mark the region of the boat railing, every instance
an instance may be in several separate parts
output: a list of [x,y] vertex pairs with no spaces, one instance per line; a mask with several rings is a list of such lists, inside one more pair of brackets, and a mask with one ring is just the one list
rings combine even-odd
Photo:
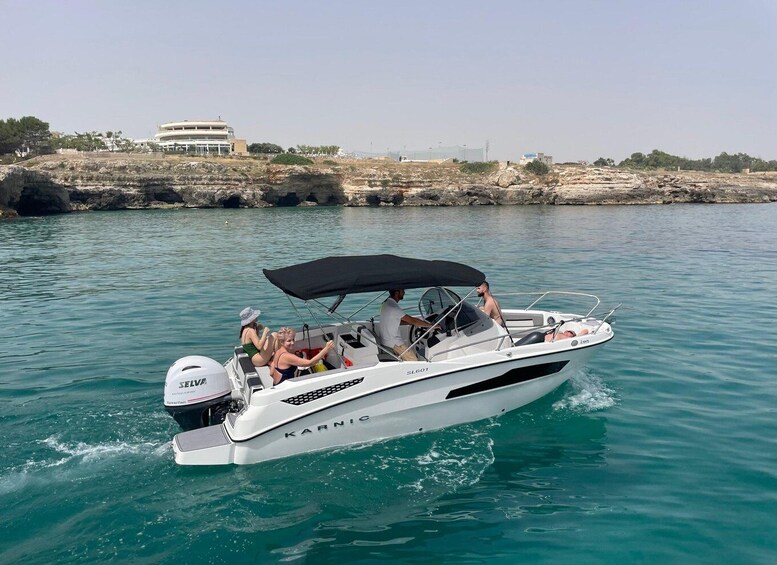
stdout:
[[469,342],[465,344],[437,352],[432,353],[428,358],[429,363],[436,357],[444,354],[489,342],[498,340],[499,342],[496,346],[495,351],[500,351],[506,340],[511,337],[515,337],[511,334],[505,334],[503,335],[493,336],[483,339]]
[[[566,293],[593,297],[597,299],[597,305],[585,315],[557,321],[557,322],[523,328],[516,332],[509,332],[503,335],[493,336],[454,347],[441,351],[435,352],[428,357],[429,363],[437,356],[492,341],[499,341],[494,350],[499,352],[503,347],[505,341],[509,339],[510,347],[514,347],[516,338],[520,339],[532,332],[538,331],[559,326],[565,323],[572,322],[578,322],[590,318],[590,315],[598,305],[598,298],[592,295],[587,295],[580,293]],[[619,304],[612,309],[600,320],[598,325],[591,333],[591,335],[596,335],[601,327],[610,319],[611,323],[614,319],[613,315],[623,304]],[[532,294],[530,293],[514,293],[517,294]]]
[[522,296],[535,296],[536,298],[527,305],[524,309],[529,310],[536,307],[542,301],[549,297],[572,296],[589,298],[595,301],[595,303],[585,315],[585,317],[590,316],[600,306],[600,300],[597,296],[590,294],[577,292],[563,291],[553,291],[535,292],[500,293],[497,297],[499,299]]

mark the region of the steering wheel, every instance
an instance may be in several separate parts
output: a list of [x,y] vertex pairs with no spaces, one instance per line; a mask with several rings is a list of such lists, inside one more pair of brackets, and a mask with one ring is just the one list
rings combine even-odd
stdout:
[[410,337],[411,343],[415,343],[428,329],[428,328],[416,326],[412,326],[410,333]]
[[[435,330],[437,331],[448,332],[447,323],[447,317],[453,307],[453,305],[447,307],[438,314],[433,314],[426,318],[429,323],[436,324],[441,329]],[[411,342],[414,342],[420,338],[423,334],[427,332],[429,328],[416,326],[412,326],[410,333]]]

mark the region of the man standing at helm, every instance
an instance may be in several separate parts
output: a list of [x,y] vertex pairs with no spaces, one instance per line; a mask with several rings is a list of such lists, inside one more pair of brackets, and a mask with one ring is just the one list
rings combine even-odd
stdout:
[[490,284],[485,280],[477,289],[478,296],[482,298],[484,302],[483,306],[479,308],[499,325],[503,325],[503,319],[502,321],[501,311],[497,302],[490,292]]
[[388,298],[384,301],[381,307],[380,320],[378,331],[381,343],[386,347],[391,349],[405,361],[417,361],[418,359],[414,352],[409,348],[409,344],[402,339],[400,332],[400,325],[403,324],[426,328],[430,328],[434,325],[422,319],[405,314],[403,310],[397,303],[406,295],[404,289],[390,289]]

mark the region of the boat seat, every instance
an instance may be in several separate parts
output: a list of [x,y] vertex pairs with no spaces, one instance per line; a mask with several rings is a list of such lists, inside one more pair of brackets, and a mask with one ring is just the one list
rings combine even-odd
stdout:
[[377,349],[377,358],[379,362],[388,362],[397,361],[397,358],[388,352],[387,348],[380,343],[375,332],[363,325],[362,325],[357,328],[357,335],[360,342],[364,341],[365,342],[374,343]]
[[544,342],[545,338],[545,332],[536,331],[528,334],[523,337],[515,343],[515,346],[519,346],[540,343]]
[[245,382],[251,390],[258,388],[273,388],[273,380],[270,374],[268,367],[255,367],[247,355],[241,355],[237,357],[240,371],[245,375]]
[[240,387],[243,388],[245,387],[246,376],[241,367],[239,359],[242,358],[248,358],[247,354],[243,350],[242,346],[234,347],[234,357],[232,361],[232,365],[235,371],[237,381]]
[[542,326],[544,322],[543,314],[525,313],[503,312],[503,319],[508,331],[512,332],[524,330],[530,330]]

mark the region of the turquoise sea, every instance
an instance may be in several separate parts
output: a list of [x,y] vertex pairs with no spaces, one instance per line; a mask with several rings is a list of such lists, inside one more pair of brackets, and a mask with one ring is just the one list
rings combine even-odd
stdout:
[[[777,204],[625,207],[489,207],[409,209],[352,209],[346,208],[123,211],[26,218],[0,224],[0,563],[344,563],[415,562],[474,563],[774,563],[777,559],[777,308]],[[288,301],[263,278],[261,270],[330,255],[383,253],[463,261],[486,272],[495,294],[548,289],[593,292],[608,306],[624,303],[615,323],[616,336],[580,373],[550,396],[501,418],[392,441],[242,467],[186,468],[174,465],[169,441],[178,429],[161,404],[166,370],[180,356],[198,353],[225,360],[238,338],[238,311],[248,305],[263,309],[262,321],[273,328],[298,322]]]

